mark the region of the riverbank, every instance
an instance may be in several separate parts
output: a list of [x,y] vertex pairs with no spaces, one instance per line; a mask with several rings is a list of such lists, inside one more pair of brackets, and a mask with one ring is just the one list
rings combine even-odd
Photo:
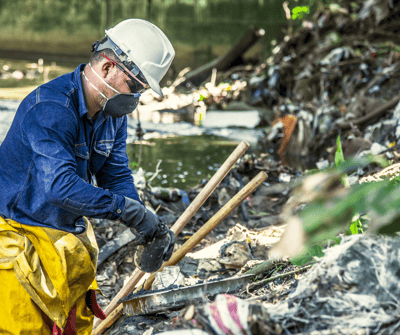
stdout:
[[36,86],[29,86],[25,87],[21,87],[5,88],[0,88],[0,99],[16,100],[20,100],[24,99],[27,95],[35,89],[38,87]]

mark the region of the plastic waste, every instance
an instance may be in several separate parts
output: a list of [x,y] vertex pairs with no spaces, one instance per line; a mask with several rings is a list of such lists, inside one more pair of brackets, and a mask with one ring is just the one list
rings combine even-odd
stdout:
[[295,105],[284,104],[280,106],[280,110],[285,113],[288,114],[293,114],[298,111],[299,111],[300,107],[299,107]]
[[265,87],[264,89],[262,84],[258,89],[254,91],[253,95],[249,98],[249,101],[248,101],[250,105],[255,105],[263,102],[269,107],[273,106],[277,100],[278,96],[277,95],[279,94],[275,93],[275,94]]
[[164,289],[172,285],[174,285],[179,286],[184,284],[184,279],[185,279],[184,275],[180,272],[180,270],[179,266],[166,266],[161,272],[157,272],[154,274],[155,276],[151,289],[154,290]]
[[208,335],[210,334],[206,332],[199,329],[182,329],[180,330],[176,330],[159,333],[157,334],[160,335]]
[[349,59],[352,55],[353,57],[354,52],[351,48],[347,47],[340,47],[342,48],[337,48],[333,50],[324,58],[320,61],[321,66],[322,65],[334,65],[338,63],[343,60]]
[[279,65],[276,65],[269,68],[268,73],[269,78],[268,81],[268,87],[271,88],[277,88],[277,86],[280,76]]
[[176,188],[168,188],[156,187],[152,187],[151,189],[151,193],[157,198],[165,200],[169,200],[175,202],[179,200],[181,196],[181,190],[180,190]]
[[137,189],[144,189],[146,185],[145,173],[143,169],[141,168],[140,167],[136,173],[133,173],[135,185]]
[[376,143],[373,143],[370,150],[373,155],[377,155],[381,153],[386,150],[387,150],[387,147],[384,146],[380,144],[375,142]]
[[395,135],[396,140],[399,140],[400,138],[400,103],[398,103],[395,108],[393,112],[392,117],[391,119],[395,121],[396,122]]
[[379,86],[381,85],[389,79],[390,79],[390,76],[386,74],[387,75],[382,76],[379,80],[376,81],[374,86],[373,86],[368,90],[368,94],[372,94],[380,91],[381,87]]
[[[255,325],[257,317],[262,315],[262,319],[266,319],[269,318],[267,312],[261,306],[253,305],[246,301],[229,294],[221,294],[216,297],[213,303],[206,305],[203,309],[203,313],[207,318],[210,325],[216,334],[221,335],[229,334],[234,335],[249,335],[253,334],[251,327]],[[258,306],[255,309],[254,306]]]
[[316,162],[316,165],[319,170],[321,170],[325,169],[329,167],[329,161],[327,160],[324,160]]
[[282,182],[286,183],[290,182],[291,178],[291,176],[289,174],[285,173],[281,173],[279,176],[279,181]]
[[390,142],[396,139],[396,135],[395,132],[398,124],[398,120],[393,119],[389,119],[371,125],[365,128],[364,139],[374,142],[385,144],[385,142]]
[[358,13],[358,18],[362,20],[364,20],[368,18],[369,17],[374,17],[375,21],[376,26],[377,25],[386,17],[389,12],[389,6],[386,5],[386,1],[382,2],[378,0],[368,0],[364,2],[363,6],[359,12]]
[[254,76],[249,79],[249,85],[253,87],[257,87],[258,86],[262,83],[263,83],[266,78],[266,76],[264,75],[260,76]]

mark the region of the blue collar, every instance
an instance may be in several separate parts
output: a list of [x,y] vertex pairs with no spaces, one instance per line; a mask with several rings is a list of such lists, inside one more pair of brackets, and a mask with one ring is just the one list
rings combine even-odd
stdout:
[[86,65],[85,63],[81,64],[75,69],[74,73],[73,80],[76,85],[78,89],[79,105],[79,117],[82,118],[85,114],[89,114],[86,106],[85,98],[83,92],[82,82],[81,77],[81,73],[84,69]]

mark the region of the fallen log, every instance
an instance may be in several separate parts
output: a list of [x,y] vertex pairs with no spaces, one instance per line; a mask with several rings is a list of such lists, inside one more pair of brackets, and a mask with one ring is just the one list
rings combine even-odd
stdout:
[[218,71],[224,71],[228,69],[234,65],[239,65],[235,63],[250,49],[250,48],[256,44],[260,38],[265,34],[265,30],[252,26],[251,25],[239,42],[235,45],[224,55],[194,70],[189,72],[185,75],[185,79],[178,85],[186,87],[194,86],[198,87],[211,76],[212,71],[214,68]]

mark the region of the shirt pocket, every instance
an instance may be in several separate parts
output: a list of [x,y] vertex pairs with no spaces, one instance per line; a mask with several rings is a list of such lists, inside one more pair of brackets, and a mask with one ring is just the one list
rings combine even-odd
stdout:
[[77,167],[76,171],[79,177],[80,177],[86,181],[88,181],[87,171],[88,161],[90,156],[89,155],[89,150],[85,142],[81,144],[76,144],[74,149]]
[[114,145],[114,140],[99,140],[101,141],[96,141],[94,147],[95,152],[99,154],[104,156],[109,157],[110,154]]

